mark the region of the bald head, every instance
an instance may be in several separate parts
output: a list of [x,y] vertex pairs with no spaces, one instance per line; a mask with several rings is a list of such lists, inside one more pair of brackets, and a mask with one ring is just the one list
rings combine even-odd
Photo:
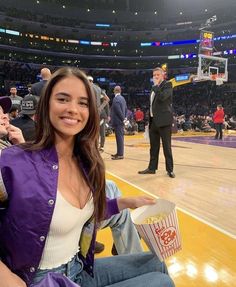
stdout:
[[47,68],[42,68],[40,73],[43,80],[49,80],[51,76],[51,71]]
[[114,94],[120,94],[121,92],[121,87],[119,86],[115,86],[114,90]]

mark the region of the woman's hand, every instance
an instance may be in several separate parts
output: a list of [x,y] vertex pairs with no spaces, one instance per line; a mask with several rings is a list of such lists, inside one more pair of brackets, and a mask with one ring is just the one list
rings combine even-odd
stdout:
[[12,125],[9,125],[8,129],[7,127],[8,135],[8,139],[14,144],[20,144],[25,142],[22,132],[20,129]]
[[15,274],[10,271],[5,264],[3,264],[0,260],[0,279],[1,277],[0,283],[0,287],[27,287],[26,283],[19,277]]
[[156,200],[150,197],[144,196],[141,196],[137,197],[122,197],[117,199],[117,202],[119,210],[122,210],[128,208],[134,209],[145,205],[152,205],[156,203]]

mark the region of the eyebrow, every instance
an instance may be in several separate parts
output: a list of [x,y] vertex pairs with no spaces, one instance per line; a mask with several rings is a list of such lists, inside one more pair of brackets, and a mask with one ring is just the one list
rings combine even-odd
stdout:
[[54,95],[56,96],[61,96],[61,95],[65,96],[70,97],[70,94],[69,94],[65,92],[59,92]]
[[[60,96],[63,95],[61,96],[71,97],[71,95],[65,92],[57,92],[59,93],[55,94],[55,96]],[[89,100],[89,98],[85,96],[82,96],[78,98],[82,99]]]

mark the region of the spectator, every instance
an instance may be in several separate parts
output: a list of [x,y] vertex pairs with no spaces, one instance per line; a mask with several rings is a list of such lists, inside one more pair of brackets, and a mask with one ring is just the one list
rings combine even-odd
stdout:
[[139,108],[137,108],[137,110],[135,112],[134,117],[135,115],[135,120],[138,125],[138,131],[144,131],[144,115],[143,111]]
[[20,112],[22,97],[18,96],[17,93],[17,88],[14,86],[10,88],[10,96],[9,96],[12,102],[12,105],[16,106]]
[[9,112],[9,119],[12,120],[18,117],[19,112],[18,107],[19,106],[13,105],[12,106]]
[[[102,90],[101,99],[101,104],[100,109],[101,109],[100,113],[100,130],[99,149],[102,153],[104,150],[106,132],[105,129],[106,125],[109,120],[109,103],[108,105],[109,99],[107,95],[105,90]],[[102,107],[103,107],[102,110],[101,107]]]
[[121,87],[119,86],[115,86],[114,91],[115,96],[112,103],[111,112],[111,122],[112,126],[114,129],[116,141],[117,150],[116,154],[113,154],[112,157],[113,160],[120,160],[124,158],[124,121],[126,117],[127,113],[127,107],[126,102],[124,98],[121,94]]
[[41,95],[42,91],[46,84],[49,79],[50,79],[51,75],[51,71],[47,68],[42,68],[44,69],[41,69],[40,73],[42,80],[40,82],[34,83],[31,87],[31,94],[32,94],[38,97],[37,99],[39,99],[40,95]]
[[[35,142],[4,149],[0,158],[0,169],[2,177],[0,202],[7,212],[0,213],[0,243],[1,249],[0,274],[2,282],[7,286],[28,286],[41,280],[50,272],[57,272],[65,275],[82,287],[96,286],[98,281],[101,286],[145,286],[147,281],[149,286],[162,287],[173,287],[174,285],[167,273],[165,264],[160,262],[156,256],[150,253],[142,253],[94,259],[94,244],[96,237],[96,225],[105,217],[113,215],[126,208],[133,208],[154,203],[150,198],[144,197],[117,198],[112,200],[105,200],[105,173],[104,164],[100,156],[97,145],[99,126],[94,96],[85,75],[77,69],[66,67],[57,71],[50,80],[44,94],[39,103],[39,117]],[[9,225],[10,219],[14,219],[14,224]]]
[[24,97],[21,104],[21,116],[11,121],[11,124],[21,129],[22,132],[24,137],[25,141],[33,141],[35,140],[36,130],[36,124],[35,120],[36,120],[35,116],[37,107],[37,100],[35,96],[29,94]]
[[[102,94],[102,91],[100,87],[96,84],[95,85],[93,77],[89,75],[87,78],[92,87],[93,90],[96,98],[96,101],[98,112],[101,120],[101,114],[103,111],[103,110],[108,103],[108,101],[106,102],[107,97],[109,101],[109,98],[105,95],[103,93],[103,97]],[[101,243],[97,241],[95,243],[95,253],[101,253],[104,249],[105,248],[104,244]],[[102,124],[100,120],[100,134],[101,132],[103,137],[103,128],[105,132],[105,123],[103,120]],[[102,146],[100,150],[102,153],[104,146],[105,140],[105,136],[102,140]],[[102,99],[103,98],[103,102],[102,104]],[[103,141],[104,139],[104,143]]]
[[213,119],[215,126],[216,132],[215,137],[216,141],[218,139],[222,140],[223,134],[223,130],[222,132],[223,127],[224,117],[224,110],[222,106],[223,105],[217,105],[217,109],[214,114]]
[[[11,143],[16,144],[23,143],[24,141],[21,130],[9,124],[9,118],[7,113],[10,109],[12,104],[10,98],[8,97],[0,97],[0,150],[4,149],[7,147],[11,146]],[[0,204],[0,210],[1,208],[1,202]],[[0,189],[1,191],[1,187],[0,185]]]

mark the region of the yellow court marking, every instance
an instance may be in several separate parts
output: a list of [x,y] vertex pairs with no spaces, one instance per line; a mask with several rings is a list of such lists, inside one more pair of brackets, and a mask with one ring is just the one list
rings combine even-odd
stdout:
[[[184,210],[177,209],[177,211],[182,239],[182,250],[166,260],[170,274],[174,281],[177,287],[208,287],[212,286],[217,287],[236,286],[236,266],[235,262],[236,254],[236,240],[192,216],[183,211]],[[111,174],[107,173],[107,178],[116,182],[124,196],[132,196],[143,195],[144,191],[133,185]],[[110,255],[110,251],[112,243],[112,238],[109,228],[98,232],[98,241],[104,242],[106,246],[106,250],[100,256]]]

